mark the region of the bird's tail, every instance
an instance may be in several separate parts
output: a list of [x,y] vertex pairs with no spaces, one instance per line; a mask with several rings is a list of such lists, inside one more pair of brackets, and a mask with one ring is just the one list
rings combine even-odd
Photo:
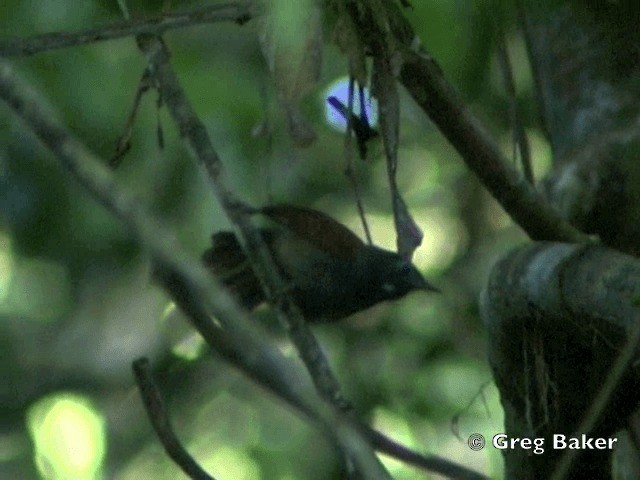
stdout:
[[265,300],[264,292],[236,236],[231,232],[217,232],[212,235],[212,246],[204,252],[202,259],[205,265],[232,293],[243,306],[250,310],[256,307]]

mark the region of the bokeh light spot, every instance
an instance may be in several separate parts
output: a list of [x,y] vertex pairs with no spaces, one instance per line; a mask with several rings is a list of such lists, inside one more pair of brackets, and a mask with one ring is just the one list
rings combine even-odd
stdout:
[[[374,412],[373,421],[373,427],[380,431],[384,432],[400,443],[410,447],[413,447],[413,436],[410,427],[404,418],[386,409],[378,407]],[[389,457],[383,455],[381,458],[382,462],[394,478],[407,478],[406,474],[415,474],[408,465],[396,459]]]
[[10,250],[0,244],[0,314],[19,316],[26,319],[41,321],[50,321],[59,318],[71,304],[71,289],[67,269],[61,264],[41,258],[13,257]]
[[102,417],[85,397],[67,393],[59,393],[42,399],[30,408],[27,417],[27,425],[35,446],[35,464],[44,479],[62,479],[87,480],[99,478],[98,474],[104,458],[106,447],[106,435],[104,421]]
[[208,460],[203,461],[205,469],[213,474],[217,478],[227,478],[241,480],[254,480],[262,478],[259,467],[254,460],[241,449],[222,446],[215,451]]

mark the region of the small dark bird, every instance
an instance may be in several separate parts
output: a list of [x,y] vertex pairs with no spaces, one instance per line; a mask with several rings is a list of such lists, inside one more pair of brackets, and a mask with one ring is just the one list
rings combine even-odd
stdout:
[[[260,232],[284,278],[290,285],[289,293],[308,321],[318,323],[337,320],[370,307],[382,301],[398,299],[414,290],[439,291],[426,281],[411,262],[396,253],[366,244],[345,226],[319,211],[287,205],[277,205],[254,210],[274,221],[275,228],[260,229]],[[224,282],[246,308],[251,309],[265,301],[264,293],[235,235],[231,232],[219,232],[212,235],[212,246],[203,255],[204,264]]]

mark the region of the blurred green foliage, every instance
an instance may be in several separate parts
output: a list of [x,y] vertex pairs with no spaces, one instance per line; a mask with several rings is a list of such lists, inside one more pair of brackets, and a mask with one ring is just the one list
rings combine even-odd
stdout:
[[[98,462],[72,478],[182,478],[152,433],[133,384],[129,363],[141,355],[151,356],[178,433],[189,450],[219,479],[310,479],[341,478],[340,458],[334,447],[279,402],[207,353],[165,296],[151,281],[149,259],[119,223],[67,176],[19,120],[3,105],[0,115],[0,478],[69,478],[59,463]],[[484,354],[483,332],[475,302],[493,259],[523,237],[462,164],[455,153],[403,91],[399,185],[426,238],[415,259],[427,277],[442,289],[443,295],[413,295],[396,304],[382,305],[339,323],[315,329],[356,411],[373,425],[417,450],[438,454],[493,475],[500,475],[500,455],[493,449],[471,453],[463,439],[475,431],[488,437],[502,430],[500,407]],[[344,175],[343,136],[323,123],[324,88],[345,75],[346,60],[326,38],[320,86],[302,104],[318,132],[317,142],[306,150],[295,149],[287,135],[257,39],[257,21],[245,25],[213,24],[171,31],[165,35],[174,65],[225,166],[228,181],[244,200],[258,204],[274,200],[312,206],[334,215],[359,233],[361,229],[348,181]],[[105,161],[113,155],[146,63],[129,38],[12,59],[13,66],[46,97],[65,124]],[[156,93],[144,96],[132,134],[132,148],[117,171],[119,184],[175,230],[180,241],[198,257],[212,231],[228,226],[203,174],[187,152],[165,109],[156,109]],[[418,1],[405,12],[425,45],[476,112],[511,153],[507,100],[495,62],[495,13],[485,3],[468,0]],[[0,34],[2,39],[101,26],[121,18],[116,1],[6,0],[0,3]],[[355,164],[375,242],[392,249],[395,241],[382,146],[373,144],[369,162]],[[548,165],[548,149],[534,119],[530,76],[522,42],[511,20],[503,21],[518,86],[518,101],[533,139],[533,154],[538,174]],[[206,5],[210,2],[138,1],[128,4],[133,17]],[[84,460],[72,456],[80,448],[71,442],[55,454],[41,446],[62,441],[72,428],[84,429]],[[283,352],[294,354],[266,309],[256,313],[282,341]],[[418,478],[415,470],[389,460],[394,478]],[[157,128],[162,130],[165,147],[158,146]]]

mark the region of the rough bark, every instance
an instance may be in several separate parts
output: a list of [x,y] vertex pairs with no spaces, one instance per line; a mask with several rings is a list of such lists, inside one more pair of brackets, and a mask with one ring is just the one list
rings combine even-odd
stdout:
[[[564,451],[552,449],[552,434],[563,434],[569,436],[584,433],[592,437],[614,437],[617,430],[625,426],[627,417],[635,408],[638,402],[639,373],[636,368],[622,369],[601,413],[596,413],[593,429],[587,432],[579,432],[582,423],[589,414],[595,399],[614,370],[620,354],[638,332],[637,326],[640,315],[636,306],[640,285],[640,262],[630,256],[599,246],[582,246],[559,243],[537,243],[512,252],[495,266],[481,303],[489,340],[490,361],[505,411],[506,431],[511,438],[545,438],[545,452],[534,456],[531,451],[518,448],[505,451],[507,478],[520,479],[549,479]],[[610,478],[610,450],[584,451],[566,478]],[[638,356],[636,346],[630,355],[632,365]]]

